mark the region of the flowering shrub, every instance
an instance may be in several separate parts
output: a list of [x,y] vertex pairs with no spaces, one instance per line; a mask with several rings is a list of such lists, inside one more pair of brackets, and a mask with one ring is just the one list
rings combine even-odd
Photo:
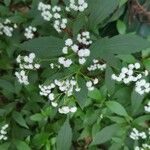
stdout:
[[[150,129],[149,125],[150,117],[150,44],[147,31],[150,30],[148,25],[137,20],[128,21],[130,7],[130,3],[126,0],[52,0],[48,1],[30,0],[5,0],[0,2],[0,94],[0,150],[83,150],[150,150]],[[140,24],[138,29],[133,26]],[[144,5],[148,5],[146,0]]]

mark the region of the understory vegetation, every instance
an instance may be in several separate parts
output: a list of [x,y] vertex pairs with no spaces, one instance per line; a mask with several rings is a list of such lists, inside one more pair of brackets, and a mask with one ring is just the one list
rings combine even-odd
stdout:
[[150,0],[0,0],[0,150],[150,150],[150,24]]

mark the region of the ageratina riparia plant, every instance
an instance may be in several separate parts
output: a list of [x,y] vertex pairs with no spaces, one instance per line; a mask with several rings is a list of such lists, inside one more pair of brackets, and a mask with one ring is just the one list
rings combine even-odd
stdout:
[[[0,106],[0,150],[150,150],[150,127],[149,129],[150,113],[150,44],[149,40],[150,28],[147,22],[142,21],[140,15],[147,15],[149,1],[107,0],[50,0],[46,1],[32,0],[5,0],[0,2]],[[138,14],[137,9],[143,12]]]

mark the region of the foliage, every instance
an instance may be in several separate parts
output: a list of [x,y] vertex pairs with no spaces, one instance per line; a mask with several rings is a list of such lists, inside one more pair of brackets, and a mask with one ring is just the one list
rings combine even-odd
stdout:
[[[73,149],[84,150],[133,150],[146,150],[150,149],[150,132],[149,128],[150,110],[150,43],[149,39],[150,33],[150,26],[143,19],[147,17],[148,22],[149,1],[145,0],[138,1],[122,0],[74,0],[52,0],[48,1],[30,0],[4,0],[0,2],[0,130],[0,150],[69,150]],[[136,12],[139,7],[142,13]]]

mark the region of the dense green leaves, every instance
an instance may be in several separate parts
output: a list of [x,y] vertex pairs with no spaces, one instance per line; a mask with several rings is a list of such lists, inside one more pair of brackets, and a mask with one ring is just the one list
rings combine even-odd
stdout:
[[64,41],[62,39],[55,37],[50,36],[48,37],[41,37],[37,38],[27,41],[26,41],[20,45],[20,48],[26,50],[26,51],[35,52],[35,54],[36,54],[41,58],[46,58],[50,57],[59,56],[61,53],[62,49],[64,45]]
[[57,140],[57,149],[60,150],[70,150],[72,138],[72,129],[71,128],[68,120],[66,120],[62,127],[60,129],[58,133]]

